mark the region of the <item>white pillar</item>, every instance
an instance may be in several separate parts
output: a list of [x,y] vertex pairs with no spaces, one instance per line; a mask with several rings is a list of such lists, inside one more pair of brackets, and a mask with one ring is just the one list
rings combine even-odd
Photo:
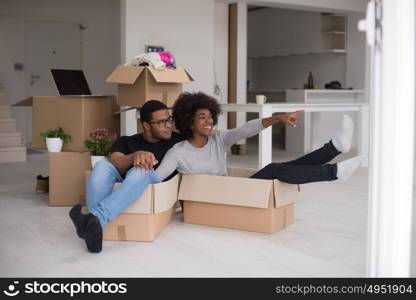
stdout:
[[[247,92],[246,88],[247,74],[247,3],[239,2],[237,4],[237,79],[237,83],[236,104],[247,104]],[[246,122],[246,112],[237,112],[236,127],[240,126]],[[242,140],[236,143],[239,144],[245,144],[245,140]]]
[[[259,163],[258,168],[260,169],[272,162],[272,126],[270,126],[259,133],[258,151],[259,159]],[[259,114],[260,119],[267,118],[272,116],[272,108],[268,105],[263,105]]]
[[[133,47],[128,47],[127,43],[129,39],[127,37],[127,29],[126,23],[127,21],[126,16],[126,12],[129,8],[128,7],[130,1],[121,0],[120,5],[121,37],[121,63],[123,64],[134,56],[130,53],[128,53],[128,49]],[[137,133],[137,128],[136,109],[125,111],[120,113],[120,136],[127,135],[132,135]],[[125,106],[121,106],[120,109],[123,110],[129,107]]]
[[367,275],[373,277],[408,277],[410,270],[411,228],[413,188],[415,105],[415,56],[415,5],[414,0],[382,0],[382,40],[377,51],[377,44],[374,49],[372,96],[372,123],[370,158],[370,186]]

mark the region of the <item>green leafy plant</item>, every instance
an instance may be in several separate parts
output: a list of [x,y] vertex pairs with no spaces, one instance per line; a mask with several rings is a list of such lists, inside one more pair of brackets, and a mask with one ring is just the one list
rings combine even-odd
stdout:
[[50,129],[44,132],[41,132],[40,135],[46,138],[58,138],[62,139],[64,143],[67,143],[71,141],[71,137],[70,135],[65,133],[62,127],[58,127],[57,129]]
[[106,129],[102,128],[98,128],[90,132],[89,137],[90,135],[90,139],[84,141],[84,145],[90,150],[91,154],[91,155],[98,156],[107,156],[109,153],[111,145],[117,138],[117,134],[115,133],[111,133]]

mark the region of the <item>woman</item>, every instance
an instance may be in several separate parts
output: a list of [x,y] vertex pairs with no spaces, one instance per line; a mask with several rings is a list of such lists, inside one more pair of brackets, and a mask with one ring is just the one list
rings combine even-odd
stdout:
[[[175,145],[167,152],[160,166],[154,171],[160,181],[164,180],[168,176],[175,170],[183,174],[227,175],[226,149],[239,140],[247,138],[257,134],[262,130],[278,122],[283,122],[292,126],[297,126],[298,116],[302,111],[298,111],[290,114],[276,115],[268,118],[253,120],[237,128],[215,132],[212,127],[217,124],[218,116],[221,112],[220,106],[215,99],[203,93],[183,93],[174,104],[173,115],[176,127],[186,140]],[[362,160],[361,156],[350,159],[337,164],[327,164],[337,155],[350,150],[353,128],[353,124],[350,118],[344,114],[343,125],[341,132],[321,148],[292,161],[280,163],[271,163],[250,177],[252,178],[263,179],[277,179],[286,183],[299,184],[322,181],[347,180],[360,165]]]

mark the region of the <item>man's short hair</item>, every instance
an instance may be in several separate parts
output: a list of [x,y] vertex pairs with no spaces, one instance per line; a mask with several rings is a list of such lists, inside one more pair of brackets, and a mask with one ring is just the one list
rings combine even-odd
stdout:
[[152,119],[152,113],[156,111],[163,110],[167,109],[167,107],[163,102],[156,100],[152,100],[145,102],[145,103],[140,109],[140,119],[142,123],[145,122],[149,123]]

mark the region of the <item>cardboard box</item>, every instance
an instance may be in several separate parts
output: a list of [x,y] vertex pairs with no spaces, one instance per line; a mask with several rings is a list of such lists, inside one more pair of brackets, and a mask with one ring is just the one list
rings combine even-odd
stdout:
[[[106,225],[104,229],[103,236],[103,240],[132,241],[153,241],[159,234],[170,222],[174,216],[175,205],[177,201],[178,189],[179,189],[180,173],[168,181],[157,184],[153,184],[148,187],[137,201],[130,205],[127,209]],[[85,172],[85,177],[87,180],[91,172]],[[120,183],[114,185],[113,191],[119,187]]]
[[294,203],[298,196],[298,185],[293,185],[274,180],[267,180],[246,178],[257,171],[253,169],[243,169],[235,168],[229,170],[229,176],[189,175],[182,175],[178,199],[184,200],[184,221],[188,223],[212,226],[267,233],[273,233],[283,229],[294,222]]
[[156,69],[152,67],[140,67],[119,65],[106,80],[106,82],[114,83],[118,83],[118,90],[117,103],[121,106],[141,107],[145,102],[153,99],[163,101],[168,107],[172,107],[177,98],[182,92],[182,84],[184,83],[193,81],[192,77],[189,74],[184,68],[179,66],[175,69]]
[[114,96],[92,97],[65,97],[61,96],[55,97],[39,96],[35,96],[22,100],[12,106],[33,106],[32,117],[32,147],[36,149],[46,149],[45,137],[40,136],[40,132],[43,132],[49,129],[54,129],[59,126],[63,128],[65,132],[71,135],[72,141],[63,145],[63,151],[76,151],[78,152],[89,151],[84,145],[84,141],[89,138],[89,133],[93,130],[99,128],[105,128],[112,132],[120,133],[120,125],[119,116],[114,115],[119,109]]
[[84,176],[84,172],[91,169],[91,161],[89,152],[84,152],[80,153],[76,152],[60,152],[54,153],[48,152],[49,168],[49,206],[73,206],[79,203],[84,205],[85,201],[85,189],[86,191]]

